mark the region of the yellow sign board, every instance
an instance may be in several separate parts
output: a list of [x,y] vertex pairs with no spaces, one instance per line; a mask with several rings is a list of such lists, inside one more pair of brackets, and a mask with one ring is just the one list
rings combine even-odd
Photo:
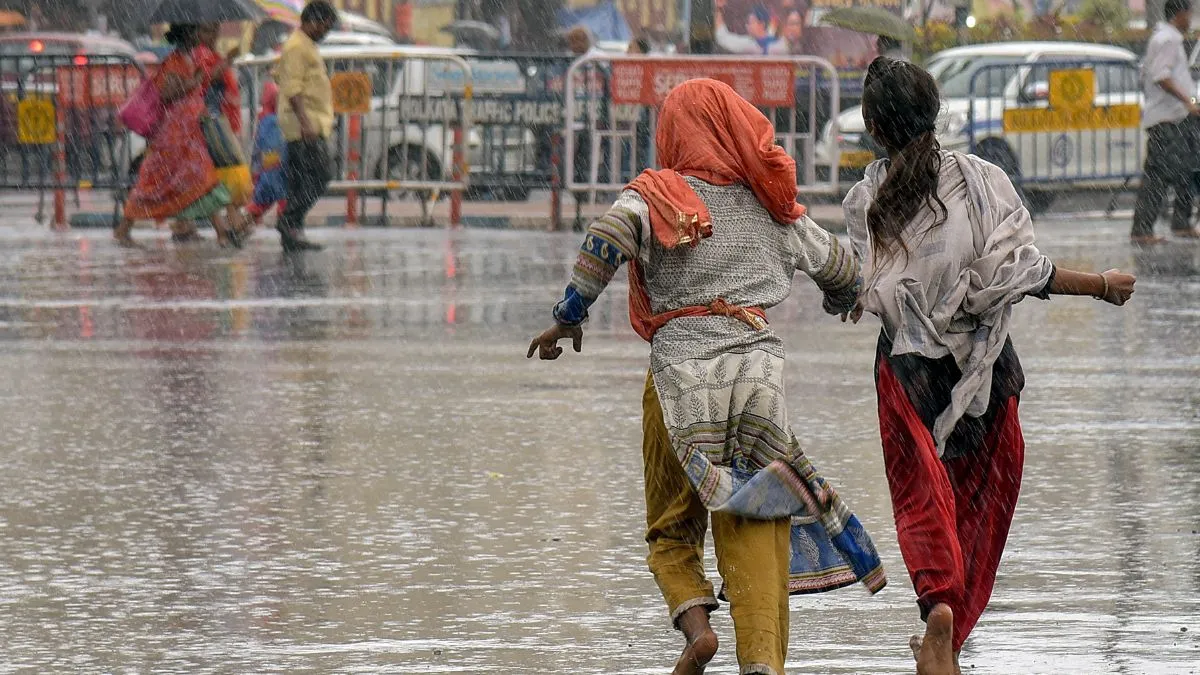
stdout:
[[55,106],[49,99],[30,99],[20,100],[17,105],[18,129],[18,143],[29,145],[46,145],[55,143],[57,139],[57,127]]
[[853,150],[849,151],[843,151],[840,155],[839,166],[842,168],[853,169],[864,168],[876,160],[875,153],[867,150]]
[[334,111],[338,114],[366,114],[370,112],[372,88],[371,78],[366,73],[356,72],[342,72],[332,76],[331,81]]
[[1096,90],[1095,72],[1091,68],[1054,70],[1049,72],[1049,104],[1052,109],[1062,112],[1080,111],[1092,108],[1095,102]]
[[1003,127],[1005,132],[1019,133],[1040,132],[1062,132],[1088,130],[1128,129],[1139,127],[1141,119],[1141,110],[1139,104],[1125,104],[1106,107],[1096,107],[1079,110],[1065,110],[1038,108],[1012,109],[1004,111]]

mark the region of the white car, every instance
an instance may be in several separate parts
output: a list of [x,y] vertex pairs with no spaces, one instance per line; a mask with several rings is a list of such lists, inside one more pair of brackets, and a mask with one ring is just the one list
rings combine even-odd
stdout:
[[[1140,111],[1135,128],[1107,129],[1080,129],[1063,133],[1042,131],[1026,133],[1005,132],[1005,112],[1047,110],[1049,92],[1047,74],[1057,63],[1068,69],[1092,62],[1096,85],[1094,107],[1120,106],[1126,114],[1133,111],[1129,106],[1141,104],[1142,95],[1135,54],[1125,49],[1093,44],[1063,42],[1014,42],[958,47],[933,55],[925,66],[938,82],[944,101],[936,135],[944,150],[972,151],[1005,169],[1021,186],[1033,210],[1046,209],[1057,193],[1070,188],[1118,188],[1127,182],[1118,174],[1139,174],[1145,138],[1140,129]],[[836,141],[841,152],[840,174],[846,189],[862,175],[862,169],[877,157],[879,150],[866,133],[861,107],[844,110],[837,120],[838,138],[831,138],[832,123],[827,125],[818,143],[817,157],[828,161]],[[972,106],[972,81],[976,90]]]

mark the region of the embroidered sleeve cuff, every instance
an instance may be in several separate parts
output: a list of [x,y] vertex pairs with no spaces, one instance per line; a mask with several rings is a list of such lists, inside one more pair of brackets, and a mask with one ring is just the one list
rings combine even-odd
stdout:
[[592,302],[579,293],[575,288],[568,286],[564,298],[553,308],[553,315],[556,322],[565,325],[580,325],[588,318],[588,308]]
[[855,276],[853,283],[836,291],[825,293],[822,306],[825,312],[831,315],[838,315],[851,311],[857,303],[862,284],[862,276]]

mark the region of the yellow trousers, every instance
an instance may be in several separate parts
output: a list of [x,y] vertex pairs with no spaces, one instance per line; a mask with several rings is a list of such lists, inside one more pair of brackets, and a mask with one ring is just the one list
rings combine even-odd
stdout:
[[[790,557],[790,520],[753,520],[715,511],[711,517],[717,562],[734,625],[737,657],[741,674],[784,675],[789,628],[789,598],[787,589]],[[648,564],[665,599],[674,623],[686,610],[699,606],[714,610],[718,604],[712,583],[706,577],[702,558],[709,514],[691,485],[671,445],[653,380],[648,377],[644,391],[643,446],[647,522]]]

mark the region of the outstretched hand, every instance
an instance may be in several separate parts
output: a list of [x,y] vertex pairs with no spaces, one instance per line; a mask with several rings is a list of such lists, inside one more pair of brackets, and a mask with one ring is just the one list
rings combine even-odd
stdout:
[[1130,274],[1124,273],[1117,269],[1111,269],[1101,274],[1107,282],[1107,294],[1101,299],[1114,305],[1121,306],[1128,301],[1134,292],[1136,277]]
[[557,324],[533,339],[528,349],[527,358],[533,358],[534,354],[538,352],[540,360],[555,360],[563,353],[563,349],[558,346],[558,341],[562,339],[571,338],[574,352],[579,353],[582,349],[583,332],[581,326],[570,326]]

